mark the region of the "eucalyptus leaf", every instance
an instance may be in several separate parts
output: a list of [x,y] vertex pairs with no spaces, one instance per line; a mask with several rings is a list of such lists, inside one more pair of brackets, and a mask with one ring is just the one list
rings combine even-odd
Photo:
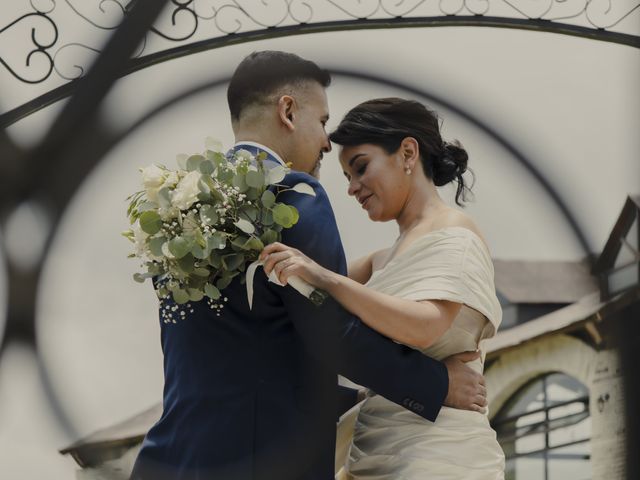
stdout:
[[299,193],[310,195],[315,197],[317,195],[316,194],[313,188],[309,184],[302,182],[300,182],[290,189]]
[[197,302],[203,299],[204,295],[204,293],[197,289],[189,288],[188,287],[187,292],[191,301]]
[[197,228],[193,230],[193,239],[194,237],[196,243],[203,248],[206,248],[207,244],[207,243],[201,229],[198,226]]
[[171,207],[171,193],[169,188],[167,187],[162,187],[158,192],[158,202],[160,207],[166,209]]
[[260,239],[256,237],[252,237],[246,242],[245,247],[246,249],[253,250],[261,251],[263,250],[265,245],[264,244],[261,239]]
[[221,182],[225,184],[229,184],[235,177],[235,173],[230,169],[224,168],[219,168],[217,174],[218,180]]
[[139,218],[140,228],[146,233],[150,235],[157,234],[155,233],[159,232],[162,226],[162,221],[160,216],[157,212],[153,211],[146,211],[141,214]]
[[220,166],[222,163],[226,161],[226,157],[225,157],[224,153],[210,149],[208,149],[205,153],[207,159],[213,161],[216,166]]
[[206,282],[207,282],[208,276],[208,274],[205,278],[205,276],[197,275],[195,273],[195,268],[193,273],[189,276],[189,283],[188,287],[202,291]]
[[209,264],[214,268],[218,270],[222,268],[222,258],[220,254],[218,252],[214,251],[209,255],[208,260]]
[[292,217],[292,225],[296,225],[299,220],[299,213],[296,207],[289,205],[288,206],[288,207],[290,210]]
[[280,240],[280,234],[274,230],[270,229],[264,231],[260,238],[264,245],[267,245],[276,242]]
[[198,154],[189,156],[186,162],[186,170],[191,171],[199,170],[198,169],[201,163],[205,160],[204,156]]
[[212,175],[215,170],[216,166],[213,162],[213,161],[206,159],[204,159],[200,164],[198,168],[200,172],[204,175]]
[[206,268],[202,267],[198,267],[193,270],[194,275],[196,275],[202,277],[208,277],[210,273],[210,270]]
[[194,264],[195,260],[193,256],[189,253],[182,257],[178,259],[177,262],[180,268],[184,273],[189,274],[194,271]]
[[215,232],[215,233],[207,238],[207,248],[211,250],[220,249],[224,249],[226,245],[226,236],[219,232]]
[[272,168],[268,170],[268,172],[266,180],[268,184],[276,184],[282,181],[285,177],[288,172],[288,169],[280,165]]
[[267,208],[270,208],[275,204],[276,198],[275,194],[271,191],[269,190],[265,190],[261,198],[262,205]]
[[220,290],[222,290],[228,286],[231,282],[233,278],[228,276],[224,276],[219,279],[218,279],[216,283],[216,287]]
[[144,283],[147,277],[144,275],[140,273],[134,273],[133,276],[134,281],[138,282],[139,283]]
[[178,304],[184,304],[188,302],[189,301],[189,297],[188,292],[179,288],[174,288],[176,289],[172,289],[172,294],[174,301]]
[[264,186],[264,178],[263,174],[256,170],[249,170],[246,175],[246,182],[249,187],[258,188]]
[[197,195],[197,199],[198,201],[203,203],[207,203],[212,202],[213,198],[210,192],[206,193],[204,193],[200,191]]
[[152,255],[159,257],[163,256],[162,247],[167,240],[163,235],[159,237],[154,237],[149,239],[149,249]]
[[231,244],[239,249],[245,249],[245,245],[248,241],[248,237],[241,236],[237,236],[236,238],[231,241]]
[[262,213],[261,221],[262,225],[267,226],[272,226],[274,222],[273,215],[272,211],[268,210],[264,210]]
[[179,259],[183,257],[188,254],[191,249],[192,244],[185,238],[181,236],[177,236],[168,242],[168,248],[171,253],[175,258]]
[[258,208],[252,205],[242,205],[239,209],[239,216],[253,223],[257,220],[259,212]]
[[232,271],[237,269],[245,260],[244,254],[229,254],[231,255],[226,255],[222,257],[223,267],[228,271]]
[[169,248],[169,242],[164,242],[161,248],[162,254],[162,255],[169,259],[174,259],[175,257],[171,252]]
[[255,232],[255,228],[252,223],[242,218],[238,220],[233,224],[236,226],[245,233],[252,234]]
[[258,199],[260,196],[262,188],[253,188],[249,187],[245,193],[247,200],[253,201]]
[[147,263],[147,265],[149,277],[160,275],[162,272],[163,274],[163,269],[162,264],[158,263]]
[[288,228],[293,225],[293,215],[291,210],[287,204],[279,203],[274,206],[273,211],[273,217],[275,222],[283,227]]
[[158,207],[159,206],[155,203],[150,201],[147,201],[140,203],[137,207],[138,212],[152,211],[157,209]]
[[221,294],[217,287],[209,283],[207,283],[204,288],[204,291],[206,295],[210,298],[214,300],[218,300],[221,296]]
[[210,188],[205,176],[201,176],[199,180],[198,181],[198,186],[200,193],[208,195],[210,192]]
[[218,221],[218,215],[216,211],[216,208],[211,205],[203,205],[200,209],[199,215],[201,220],[204,225],[215,225]]
[[194,243],[190,253],[196,258],[199,259],[204,259],[208,257],[210,253],[209,249],[205,247],[203,247],[197,243]]
[[241,194],[247,191],[248,187],[248,186],[246,182],[246,176],[242,173],[237,173],[234,177],[232,182],[233,186],[238,188]]

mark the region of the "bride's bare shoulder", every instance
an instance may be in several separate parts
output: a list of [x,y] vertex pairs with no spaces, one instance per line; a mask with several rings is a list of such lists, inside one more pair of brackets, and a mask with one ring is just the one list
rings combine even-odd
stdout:
[[432,230],[436,230],[451,227],[460,227],[468,229],[474,233],[486,243],[484,236],[475,222],[470,216],[463,212],[454,208],[449,208],[435,219],[431,226]]

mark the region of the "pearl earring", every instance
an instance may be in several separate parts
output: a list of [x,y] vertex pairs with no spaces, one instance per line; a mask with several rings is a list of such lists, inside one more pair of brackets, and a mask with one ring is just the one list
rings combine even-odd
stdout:
[[408,166],[405,170],[406,175],[411,175],[412,172],[410,168]]

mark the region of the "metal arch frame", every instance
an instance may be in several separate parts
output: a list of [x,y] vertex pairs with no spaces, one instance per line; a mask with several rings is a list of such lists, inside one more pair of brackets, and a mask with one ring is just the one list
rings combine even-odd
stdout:
[[[60,99],[71,96],[70,100],[41,144],[30,152],[23,152],[13,144],[5,131],[0,130],[0,153],[11,158],[22,159],[23,165],[17,162],[0,164],[0,176],[14,180],[0,192],[0,222],[5,223],[12,209],[21,202],[29,199],[51,204],[52,228],[46,241],[44,255],[46,255],[58,220],[73,194],[84,178],[99,161],[113,139],[113,132],[109,132],[96,116],[97,108],[111,86],[118,78],[151,65],[192,53],[232,44],[285,35],[354,28],[386,28],[396,26],[422,26],[424,19],[398,19],[386,20],[358,19],[321,25],[303,24],[291,27],[267,28],[263,30],[230,35],[181,46],[134,60],[129,59],[135,47],[145,35],[167,0],[153,3],[153,0],[137,0],[133,5],[88,74],[34,100],[29,108],[6,113],[0,117],[1,125],[6,126]],[[35,315],[34,307],[23,297],[27,291],[35,298],[41,265],[30,271],[24,272],[16,269],[2,244],[10,277],[7,331],[0,345],[1,352],[12,331],[22,338],[35,339],[33,320]],[[442,98],[426,95],[481,128],[511,152],[544,188],[558,206],[587,254],[589,250],[584,234],[560,196],[519,150],[496,132],[471,115]],[[425,97],[425,92],[402,85],[392,80],[375,79],[369,79],[408,90]],[[27,172],[29,168],[40,172],[40,178],[28,178]],[[459,22],[460,17],[439,20],[443,24]],[[365,79],[367,75],[356,72],[342,72]],[[179,10],[187,3],[172,0]],[[58,161],[54,170],[52,158]],[[485,22],[480,17],[472,22]],[[88,148],[80,153],[81,145]],[[136,28],[135,21],[142,22]]]
[[[232,44],[289,35],[364,28],[388,28],[426,25],[413,19],[396,20],[355,19],[335,25],[325,25],[323,31],[317,26],[303,24],[293,27],[275,27],[257,31],[236,34],[182,46],[135,60],[130,60],[135,47],[144,37],[167,0],[136,0],[87,75],[34,100],[29,108],[6,113],[0,117],[0,123],[4,127],[60,99],[71,96],[55,123],[41,143],[31,151],[24,152],[14,144],[4,130],[0,128],[0,155],[16,162],[0,162],[0,177],[11,180],[0,192],[0,225],[4,228],[11,213],[23,201],[33,201],[49,207],[52,227],[48,232],[42,256],[34,267],[23,271],[13,263],[4,243],[0,244],[9,276],[9,288],[7,322],[0,344],[0,355],[10,341],[22,341],[33,346],[37,345],[35,326],[35,300],[43,264],[56,231],[57,223],[74,193],[94,166],[98,164],[117,138],[117,133],[111,132],[97,118],[97,110],[105,95],[117,79],[127,74],[157,63],[193,53]],[[565,215],[587,253],[588,249],[584,235],[568,209],[559,196],[525,156],[494,131],[451,103],[394,81],[376,78],[355,72],[335,71],[335,73],[349,75],[394,86],[437,101],[481,128],[511,152],[542,185]],[[44,385],[54,411],[61,422],[70,432],[74,430],[58,400],[39,355],[37,355]],[[459,16],[454,19],[439,18],[432,21],[431,26],[461,25]],[[487,23],[486,19],[469,19],[467,25],[494,26],[507,26]],[[599,32],[597,40],[610,37],[608,41],[614,41],[612,32]],[[640,37],[632,37],[630,45],[640,48]],[[33,169],[41,174],[34,178],[28,175],[28,169]],[[529,29],[544,30],[539,26]]]
[[[504,137],[462,108],[438,96],[424,90],[397,81],[374,75],[349,70],[329,68],[331,75],[372,82],[406,91],[415,96],[441,105],[457,114],[478,128],[512,154],[539,183],[555,202],[568,221],[581,244],[588,251],[583,233],[558,195],[544,177],[522,153]],[[118,132],[107,133],[98,144],[93,153],[99,160],[96,165],[106,157],[109,151],[145,124],[171,107],[189,98],[202,93],[208,90],[220,87],[228,83],[230,77],[226,76],[191,88],[178,94],[156,106],[130,125]],[[68,432],[75,432],[73,419],[60,400],[46,365],[39,361],[39,369],[47,394],[56,414],[61,420]],[[51,241],[55,237],[57,224],[51,233]],[[30,334],[35,335],[33,330]]]
[[[598,25],[590,18],[589,11],[593,0],[584,0],[584,7],[577,14],[543,18],[550,13],[558,0],[550,0],[546,11],[536,16],[528,16],[518,4],[519,0],[476,0],[485,7],[471,6],[471,0],[459,0],[460,6],[455,12],[447,11],[439,4],[441,15],[431,16],[409,16],[412,12],[426,2],[422,0],[400,15],[394,15],[385,4],[385,0],[370,1],[376,8],[365,14],[354,12],[332,0],[326,0],[326,4],[338,8],[348,18],[337,20],[312,22],[313,10],[304,0],[283,0],[287,12],[276,24],[263,23],[235,0],[215,10],[212,16],[202,16],[196,12],[197,0],[170,0],[174,7],[172,18],[174,28],[178,13],[190,15],[194,28],[186,35],[172,36],[152,26],[149,30],[168,41],[181,42],[194,36],[203,20],[214,20],[220,34],[204,40],[184,44],[142,56],[147,46],[146,35],[141,49],[135,58],[129,60],[122,71],[122,76],[165,61],[204,51],[247,42],[304,34],[369,29],[378,29],[465,26],[516,29],[560,34],[640,48],[640,36],[610,30],[640,7],[640,3],[608,25]],[[36,18],[48,21],[53,30],[53,41],[41,44],[36,37],[36,29],[32,28],[32,40],[35,47],[27,56],[25,65],[29,66],[31,56],[38,53],[45,56],[49,62],[48,72],[38,79],[26,79],[17,74],[11,66],[0,57],[0,63],[17,79],[26,83],[40,83],[48,78],[54,69],[62,77],[71,81],[5,113],[0,116],[0,129],[5,127],[61,99],[71,95],[75,89],[75,81],[85,73],[82,66],[74,66],[80,73],[74,79],[61,75],[56,62],[57,54],[66,47],[77,46],[99,53],[96,49],[77,43],[69,43],[60,47],[53,58],[48,51],[58,41],[59,29],[48,15],[56,9],[56,0],[50,0],[54,5],[48,10],[39,10],[30,0],[34,12],[26,14],[0,29],[1,33],[26,18]],[[228,30],[219,25],[218,16],[228,10],[263,27],[259,29],[240,32],[241,21],[236,18],[237,28]],[[505,17],[487,15],[496,4],[507,5],[521,17]],[[65,1],[78,16],[98,29],[111,30],[115,27],[101,25],[77,10],[69,0]],[[292,12],[295,6],[305,6],[311,12],[308,18],[301,20]],[[584,15],[591,27],[556,21],[577,18]],[[124,7],[115,1],[122,8],[123,18],[129,16],[135,2]],[[405,7],[405,0],[400,0],[394,7]],[[291,19],[298,23],[291,25],[282,25],[286,21]],[[389,18],[371,18],[382,13]],[[263,0],[264,8],[268,6],[267,1]]]

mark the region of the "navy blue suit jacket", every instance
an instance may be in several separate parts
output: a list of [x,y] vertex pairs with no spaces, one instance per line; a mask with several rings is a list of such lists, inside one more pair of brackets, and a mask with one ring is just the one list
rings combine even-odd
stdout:
[[[290,287],[281,287],[272,283],[259,271],[255,277],[253,310],[249,309],[245,286],[236,278],[223,292],[228,300],[221,316],[217,317],[204,301],[193,304],[194,312],[176,323],[161,323],[165,381],[162,416],[145,438],[132,475],[135,480],[209,480],[333,480],[336,420],[346,396],[336,383],[339,373],[430,420],[435,420],[448,390],[448,374],[443,364],[378,334],[346,311],[331,298],[318,308]],[[295,226],[282,232],[282,242],[299,249],[325,267],[346,275],[346,262],[333,212],[325,192],[316,179],[304,173],[292,172],[282,182],[288,186],[304,181],[314,188],[316,197],[289,191],[279,195],[278,200],[296,206],[301,218]]]

